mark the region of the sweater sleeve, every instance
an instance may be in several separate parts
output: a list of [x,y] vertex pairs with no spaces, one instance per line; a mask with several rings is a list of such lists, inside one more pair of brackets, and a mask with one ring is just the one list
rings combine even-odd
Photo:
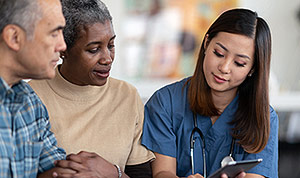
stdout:
[[132,148],[126,165],[135,165],[145,163],[154,159],[155,157],[153,153],[144,146],[141,143],[141,138],[143,125],[144,119],[144,107],[140,97],[136,91],[135,96],[136,100],[135,104],[134,109],[137,113],[136,117],[136,123],[133,141]]

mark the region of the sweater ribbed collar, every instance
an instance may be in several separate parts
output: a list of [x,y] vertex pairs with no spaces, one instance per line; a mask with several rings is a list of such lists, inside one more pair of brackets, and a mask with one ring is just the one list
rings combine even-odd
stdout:
[[59,67],[56,67],[56,74],[54,78],[55,79],[49,80],[47,81],[50,86],[53,90],[56,93],[60,96],[66,99],[76,101],[88,101],[95,100],[103,96],[108,89],[109,83],[109,77],[107,80],[106,84],[102,86],[93,86],[91,85],[81,86],[71,83],[64,78],[63,77],[58,70]]

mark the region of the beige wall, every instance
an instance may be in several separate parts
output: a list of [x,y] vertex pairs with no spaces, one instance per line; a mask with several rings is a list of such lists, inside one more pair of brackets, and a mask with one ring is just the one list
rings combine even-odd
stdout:
[[272,60],[272,70],[278,79],[280,84],[281,91],[296,90],[300,91],[300,23],[295,17],[297,12],[300,8],[300,1],[298,0],[241,0],[241,6],[245,6],[257,11],[259,15],[263,16],[269,24],[272,32],[273,43]]

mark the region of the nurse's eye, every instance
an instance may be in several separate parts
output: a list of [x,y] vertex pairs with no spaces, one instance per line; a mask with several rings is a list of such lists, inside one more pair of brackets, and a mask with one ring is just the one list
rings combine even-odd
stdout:
[[223,57],[225,56],[221,54],[215,50],[215,51],[212,52],[218,57]]
[[94,54],[98,52],[99,50],[99,48],[93,48],[89,50],[87,50],[87,51],[92,54]]
[[237,62],[236,60],[235,63],[238,67],[245,67],[246,64]]

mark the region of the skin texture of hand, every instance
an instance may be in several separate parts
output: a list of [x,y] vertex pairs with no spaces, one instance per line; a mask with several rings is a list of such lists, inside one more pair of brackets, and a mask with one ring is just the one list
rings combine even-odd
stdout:
[[71,169],[61,168],[56,167],[54,168],[39,174],[37,177],[38,178],[51,178],[58,174],[58,173],[61,174],[63,173],[68,174],[66,173],[70,174],[73,174],[77,172]]
[[[154,178],[178,178],[176,175],[176,158],[171,157],[157,153],[155,152],[156,159],[151,163],[152,167],[153,175]],[[263,176],[256,174],[251,174],[243,172],[236,177],[237,178],[264,178]],[[191,175],[186,178],[203,178],[203,176],[199,174],[194,174],[196,175]],[[229,177],[225,174],[221,175],[221,178],[227,178]]]
[[[61,160],[56,162],[56,166],[59,168],[67,168],[76,171],[76,173],[61,173],[53,174],[53,177],[58,178],[86,178],[84,177],[93,178],[102,178],[106,177],[117,178],[118,176],[117,168],[112,164],[104,159],[100,156],[94,153],[92,153],[83,151],[77,154],[72,154],[68,155],[66,160]],[[122,178],[126,178],[128,177],[124,172]]]
[[186,178],[205,178],[203,176],[197,173],[198,174],[191,175]]
[[[247,173],[247,174],[244,172],[242,172],[237,176],[234,178],[263,178],[265,177],[257,174],[251,174]],[[188,176],[187,178],[203,178],[203,176],[197,173],[198,174]],[[222,174],[220,178],[227,178],[229,177],[225,174]]]
[[[198,174],[188,176],[187,178],[205,178],[203,176],[197,173]],[[246,178],[245,175],[246,177],[246,173],[244,172],[241,173],[237,176],[235,178]],[[225,174],[223,174],[222,173],[221,178],[227,178],[229,177]]]
[[266,178],[264,176],[256,174],[247,173],[245,177],[246,178]]
[[[237,176],[234,178],[245,178],[246,174],[245,172],[242,172]],[[225,174],[223,174],[222,173],[221,178],[227,178],[229,177]]]
[[[247,174],[244,172],[240,173],[236,178],[263,178],[265,177],[257,174],[255,174],[247,173]],[[229,177],[225,174],[221,175],[221,178],[227,178]]]

